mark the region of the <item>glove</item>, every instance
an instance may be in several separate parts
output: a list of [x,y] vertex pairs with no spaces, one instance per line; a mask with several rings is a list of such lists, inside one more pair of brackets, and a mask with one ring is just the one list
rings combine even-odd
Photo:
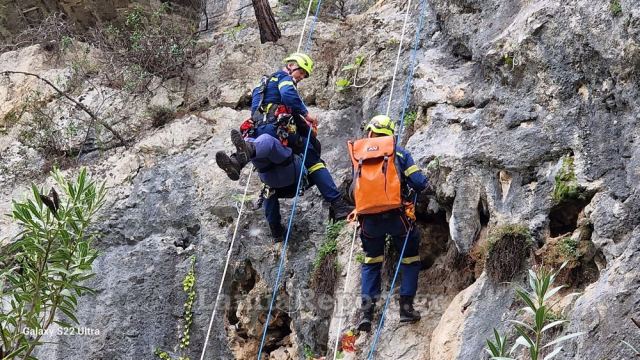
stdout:
[[240,132],[244,135],[242,136],[246,138],[251,130],[254,126],[254,123],[251,118],[249,118],[242,122],[241,126],[240,127]]

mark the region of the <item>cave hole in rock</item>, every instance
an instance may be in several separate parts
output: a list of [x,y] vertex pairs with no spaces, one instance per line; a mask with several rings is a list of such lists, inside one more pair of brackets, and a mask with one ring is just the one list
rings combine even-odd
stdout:
[[446,212],[441,207],[435,212],[423,207],[416,208],[416,226],[418,226],[421,233],[420,253],[423,271],[433,266],[437,258],[446,253],[449,236],[449,225],[446,218]]
[[551,237],[557,237],[575,231],[578,225],[578,218],[580,214],[585,207],[591,200],[594,194],[581,193],[581,195],[575,198],[562,200],[551,208],[549,214],[549,228]]
[[589,204],[595,193],[581,191],[577,197],[563,200],[551,208],[549,215],[549,237],[545,242],[544,246],[535,253],[541,262],[551,265],[556,268],[560,267],[562,263],[568,262],[565,268],[558,277],[558,281],[575,289],[582,289],[599,279],[600,270],[606,267],[606,261],[601,251],[595,247],[591,239],[593,231],[593,226],[585,215],[583,209]]
[[235,110],[250,110],[251,108],[252,102],[252,98],[251,93],[248,92],[244,94],[238,99],[237,105],[235,106]]
[[[230,297],[230,306],[226,316],[230,325],[236,325],[240,322],[237,316],[237,311],[238,305],[254,287],[258,279],[257,273],[253,267],[250,260],[246,259],[243,264],[236,269],[233,275],[229,291]],[[238,335],[242,337],[247,338],[246,330],[243,331],[239,326],[238,329]]]
[[[272,313],[270,323],[267,330],[264,348],[264,353],[268,354],[279,348],[289,346],[288,337],[292,333],[291,324],[291,319],[287,313],[279,309],[275,309]],[[266,318],[266,311],[261,316],[261,323],[263,323]]]

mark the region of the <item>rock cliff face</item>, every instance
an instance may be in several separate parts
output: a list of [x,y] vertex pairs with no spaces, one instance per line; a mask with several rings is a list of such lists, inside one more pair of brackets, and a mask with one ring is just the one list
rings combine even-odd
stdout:
[[[426,170],[437,192],[418,206],[418,225],[422,231],[421,255],[426,268],[421,274],[417,309],[424,315],[421,323],[400,326],[395,301],[391,305],[375,357],[387,359],[478,359],[493,328],[506,331],[521,306],[509,285],[494,283],[483,270],[483,253],[490,229],[512,223],[524,224],[534,234],[536,251],[527,262],[559,264],[548,249],[564,238],[576,239],[581,250],[564,279],[571,287],[558,298],[557,312],[571,321],[562,331],[587,333],[566,344],[558,359],[630,359],[634,354],[619,341],[640,344],[640,333],[630,320],[639,307],[640,195],[639,96],[640,76],[640,5],[637,1],[601,2],[429,0],[424,14],[413,4],[411,22],[425,15],[425,29],[420,37],[410,111],[416,116],[403,139],[419,165]],[[260,45],[251,9],[238,2],[208,2],[215,28],[202,39],[209,49],[189,88],[167,85],[146,96],[125,99],[118,91],[87,81],[74,97],[89,105],[123,113],[130,123],[113,122],[117,130],[138,129],[139,135],[131,146],[92,152],[79,158],[95,177],[105,179],[110,193],[101,218],[96,277],[90,284],[97,294],[81,298],[78,318],[81,326],[100,330],[99,336],[54,336],[37,354],[42,359],[151,359],[156,348],[177,352],[184,295],[180,287],[192,255],[196,256],[197,295],[189,358],[200,357],[248,169],[239,182],[232,182],[215,166],[214,152],[232,147],[227,133],[248,116],[247,94],[263,73],[274,71],[285,54],[295,50],[303,21],[286,2],[275,7],[283,37],[277,44]],[[350,171],[344,142],[360,135],[360,123],[383,110],[392,95],[391,116],[399,117],[411,51],[403,51],[395,93],[388,93],[402,26],[404,2],[386,1],[366,4],[345,2],[351,15],[341,18],[336,7],[326,11],[316,25],[310,52],[317,64],[316,72],[299,87],[312,112],[319,114],[323,155],[338,184],[347,179]],[[359,265],[354,259],[346,295],[342,295],[353,228],[346,226],[338,239],[339,271],[332,288],[339,297],[314,293],[310,286],[315,256],[324,239],[328,209],[314,188],[300,198],[277,307],[265,348],[270,359],[302,359],[307,352],[331,356],[338,325],[336,299],[344,298],[345,329],[354,327],[358,320]],[[247,203],[234,250],[221,311],[214,322],[207,359],[256,358],[281,247],[272,245],[262,213]],[[31,79],[14,76],[0,80],[0,177],[0,211],[8,213],[11,198],[20,197],[30,180],[44,181],[42,170],[49,162],[40,153],[19,141],[22,125],[8,115],[34,87],[45,94],[51,90]],[[29,70],[65,85],[70,67],[37,45],[0,55],[0,70]],[[199,100],[208,104],[155,129],[144,109],[152,103],[175,108]],[[333,84],[346,73],[341,68],[359,54],[367,59],[358,81],[367,85],[338,92]],[[48,104],[61,128],[88,120],[82,112],[52,96]],[[345,358],[365,358],[372,336],[359,335],[355,353],[347,353]],[[1,235],[8,238],[19,231],[6,218],[0,218]],[[253,175],[249,189],[251,201],[257,199],[261,186]],[[579,196],[566,196],[561,190],[568,181]],[[405,40],[412,39],[415,26],[411,26]]]

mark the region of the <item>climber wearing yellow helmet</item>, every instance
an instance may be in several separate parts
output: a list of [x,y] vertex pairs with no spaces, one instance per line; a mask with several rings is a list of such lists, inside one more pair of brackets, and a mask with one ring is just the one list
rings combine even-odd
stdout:
[[278,198],[282,194],[295,193],[296,182],[299,172],[291,170],[304,152],[308,135],[309,144],[304,164],[309,184],[317,186],[324,199],[330,204],[331,217],[336,220],[344,219],[353,210],[343,199],[330,173],[320,157],[321,147],[315,136],[316,117],[311,115],[297,91],[297,84],[312,74],[314,66],[313,60],[305,53],[292,53],[283,60],[284,67],[270,76],[264,76],[259,86],[254,89],[252,95],[252,117],[243,123],[239,131],[232,129],[231,140],[238,151],[230,156],[221,151],[216,154],[216,160],[219,167],[223,169],[232,180],[238,180],[242,168],[251,160],[257,169],[264,184],[274,191],[268,192],[263,204],[272,235],[277,241],[282,239],[284,228],[281,223]]
[[348,142],[348,146],[353,166],[353,183],[351,188],[355,206],[355,213],[361,227],[360,234],[365,257],[361,270],[362,319],[357,327],[361,331],[370,331],[374,316],[376,303],[381,294],[381,272],[386,243],[388,236],[399,253],[405,248],[400,267],[402,275],[400,289],[400,322],[415,322],[420,320],[421,316],[412,306],[417,290],[418,275],[421,267],[419,252],[420,234],[418,228],[410,224],[415,220],[415,206],[411,194],[425,190],[429,181],[415,163],[410,153],[396,143],[394,136],[396,123],[387,115],[378,115],[373,117],[365,128],[366,138]]

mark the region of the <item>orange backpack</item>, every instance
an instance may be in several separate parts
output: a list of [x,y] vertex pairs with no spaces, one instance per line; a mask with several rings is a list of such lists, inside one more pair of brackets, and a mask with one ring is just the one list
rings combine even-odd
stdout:
[[373,214],[403,207],[401,192],[401,178],[395,163],[395,144],[393,136],[384,136],[380,137],[366,138],[347,142],[353,166],[354,177],[351,189],[356,209],[356,214]]

